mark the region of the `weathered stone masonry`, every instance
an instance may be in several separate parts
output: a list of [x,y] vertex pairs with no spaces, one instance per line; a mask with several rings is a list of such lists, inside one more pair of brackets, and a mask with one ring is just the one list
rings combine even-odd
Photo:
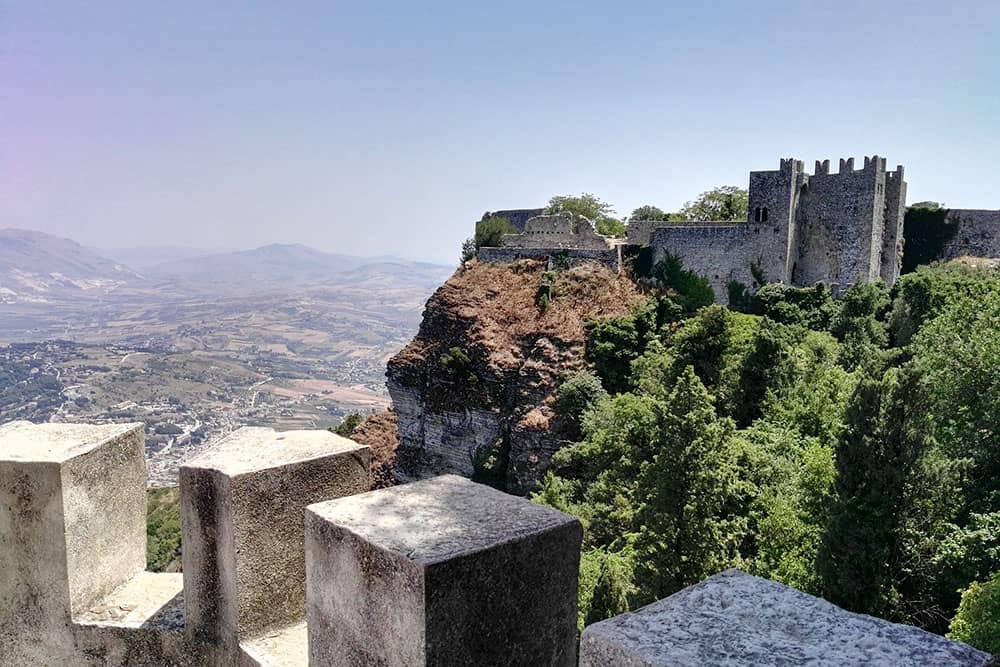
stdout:
[[[902,252],[906,187],[902,166],[887,172],[885,157],[864,157],[864,166],[856,170],[853,158],[841,159],[838,173],[830,173],[829,161],[817,161],[813,175],[806,174],[802,160],[782,159],[777,170],[753,171],[749,174],[749,208],[746,222],[698,222],[628,221],[626,244],[652,247],[657,261],[669,253],[679,256],[687,268],[707,277],[719,302],[725,300],[729,283],[734,280],[750,288],[760,287],[756,280],[805,286],[824,281],[839,291],[857,283],[882,279],[891,286],[899,275]],[[554,216],[539,216],[523,222],[520,234],[504,236],[502,252],[484,248],[479,252],[481,261],[507,261],[512,248],[530,248],[534,251],[593,249],[604,243],[610,249],[620,242],[597,235],[589,221],[577,221],[577,227],[571,229],[568,222],[553,223]]]
[[[782,158],[778,170],[750,172],[748,216],[746,223],[662,223],[653,227],[648,239],[657,260],[670,253],[680,256],[686,267],[708,277],[718,300],[724,300],[729,282],[735,280],[751,288],[758,286],[750,266],[757,268],[764,281],[806,286],[822,281],[842,290],[854,284],[882,279],[891,285],[898,278],[901,259],[906,186],[901,165],[894,171],[887,171],[884,157],[866,157],[863,168],[855,170],[853,158],[841,159],[839,172],[831,175],[828,161],[816,161],[815,174],[806,174],[802,161]],[[642,240],[638,234],[632,236],[629,241]]]
[[948,213],[949,222],[958,224],[956,235],[944,246],[942,259],[948,260],[963,256],[1000,258],[1000,210],[964,209],[950,209]]
[[[368,448],[326,432],[243,429],[182,468],[183,575],[143,572],[145,557],[145,468],[142,425],[12,424],[0,425],[0,667],[48,666],[243,667],[491,665],[571,667],[577,663],[576,623],[577,583],[582,527],[572,516],[452,475],[357,495],[369,482]],[[585,628],[580,646],[580,664],[606,667],[726,664],[766,665],[816,663],[908,665],[945,664],[980,667],[989,656],[968,646],[913,628],[854,614],[781,585],[730,570],[647,607]]]

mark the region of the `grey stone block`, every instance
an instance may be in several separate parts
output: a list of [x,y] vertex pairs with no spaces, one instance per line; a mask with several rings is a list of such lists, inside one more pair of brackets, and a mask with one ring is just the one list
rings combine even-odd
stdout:
[[894,667],[944,665],[981,667],[990,656],[973,648],[917,628],[843,610],[830,603],[775,582],[752,576],[736,570],[728,570],[632,613],[627,613],[586,627],[580,644],[580,667],[674,667],[699,666],[857,665]]
[[0,648],[0,665],[38,663],[55,664],[75,656],[71,628],[72,620],[144,569],[146,544],[145,463],[142,424],[104,425],[37,424],[13,422],[0,426]]
[[456,476],[450,475],[310,506],[306,515],[309,650],[311,665],[575,665],[578,570],[582,528],[574,517]]
[[237,641],[295,623],[305,616],[304,510],[311,503],[366,491],[370,486],[370,448],[325,431],[297,431],[277,432],[267,428],[243,428],[180,468],[186,631],[193,641],[220,644],[235,652]]

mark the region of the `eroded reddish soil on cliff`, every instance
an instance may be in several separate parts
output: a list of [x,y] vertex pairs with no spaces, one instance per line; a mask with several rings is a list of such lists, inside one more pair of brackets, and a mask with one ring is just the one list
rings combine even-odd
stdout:
[[[583,366],[587,320],[624,315],[643,299],[633,282],[598,263],[586,263],[546,275],[545,261],[524,260],[511,264],[472,264],[453,275],[429,300],[419,332],[415,339],[389,362],[387,375],[400,421],[400,465],[419,467],[422,454],[455,448],[455,442],[481,442],[472,431],[464,439],[461,430],[492,419],[502,449],[504,472],[513,491],[532,487],[544,472],[552,453],[562,445],[549,403],[562,376]],[[545,308],[539,302],[539,290],[544,280],[551,280],[551,295]],[[421,474],[447,471],[448,465],[439,467]],[[464,413],[478,416],[462,420],[453,416]],[[445,437],[434,434],[446,429]]]

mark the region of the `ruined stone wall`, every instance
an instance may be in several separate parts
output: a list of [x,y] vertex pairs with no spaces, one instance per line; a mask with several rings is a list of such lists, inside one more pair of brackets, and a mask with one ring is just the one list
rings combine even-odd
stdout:
[[482,247],[477,254],[479,261],[489,263],[510,263],[520,259],[549,258],[560,256],[566,259],[570,265],[584,261],[598,261],[615,271],[619,270],[621,260],[619,248],[592,249],[580,248],[559,249],[545,248],[506,248]]
[[966,255],[981,257],[1000,257],[1000,210],[964,209],[951,209],[948,214],[948,219],[959,222],[959,227],[955,237],[945,244],[942,258],[947,260]]
[[527,221],[532,218],[544,214],[544,208],[532,208],[530,209],[519,209],[501,210],[484,213],[480,221],[484,221],[491,217],[503,217],[519,232],[523,232]]
[[885,179],[884,158],[866,158],[866,168],[854,170],[853,158],[841,161],[839,174],[830,174],[821,169],[809,178],[798,197],[798,240],[792,272],[792,284],[809,285],[822,281],[838,285],[843,289],[855,283],[876,280],[880,278]]
[[651,235],[656,228],[671,224],[665,221],[655,220],[637,220],[627,222],[626,240],[628,244],[641,246],[650,245]]
[[598,233],[590,220],[568,214],[535,216],[527,222],[522,233],[504,235],[502,243],[503,247],[520,248],[569,249],[584,249],[607,250],[612,246],[608,238]]
[[741,223],[729,225],[676,225],[658,228],[653,231],[651,241],[655,262],[660,261],[668,253],[680,256],[686,269],[705,276],[713,289],[717,303],[728,303],[728,282],[736,280],[749,287],[753,284],[750,264],[753,259],[754,236],[764,232],[761,228]]

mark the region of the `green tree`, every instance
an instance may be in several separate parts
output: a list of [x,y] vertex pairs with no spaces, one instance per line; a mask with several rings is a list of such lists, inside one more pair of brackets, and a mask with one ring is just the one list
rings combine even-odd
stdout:
[[847,290],[840,299],[840,307],[831,319],[830,330],[842,343],[841,362],[845,368],[852,369],[862,365],[875,363],[881,351],[887,347],[889,339],[885,317],[891,302],[888,289],[883,282],[879,281],[871,283],[858,283]]
[[474,244],[476,250],[483,247],[498,247],[502,245],[502,237],[506,234],[517,234],[517,229],[513,227],[505,217],[499,216],[493,216],[477,223]]
[[787,426],[774,425],[762,420],[740,435],[744,443],[746,460],[740,475],[751,476],[759,490],[750,507],[752,534],[742,547],[751,573],[778,581],[815,595],[822,594],[816,563],[833,498],[836,473],[833,448],[822,445],[814,438],[805,438]]
[[661,209],[652,205],[645,205],[635,208],[628,217],[628,221],[665,221],[669,220],[669,215]]
[[905,486],[912,470],[927,443],[920,421],[920,409],[913,400],[917,377],[891,368],[881,377],[867,377],[859,382],[847,411],[847,424],[836,452],[837,474],[837,500],[819,559],[825,598],[852,611],[886,616],[896,593],[897,565],[901,559],[900,525],[904,510]]
[[171,571],[176,572],[180,570],[181,558],[181,538],[179,490],[176,486],[167,488],[151,489],[147,491],[147,569],[153,572]]
[[959,609],[950,626],[949,638],[967,643],[980,649],[992,653],[1000,653],[1000,571],[984,583],[973,582],[962,594]]
[[803,330],[779,324],[765,318],[757,329],[753,339],[751,350],[744,360],[740,370],[739,381],[731,412],[738,425],[745,427],[762,415],[762,407],[768,391],[776,392],[788,389],[792,383],[796,372],[793,356],[795,347]]
[[[561,469],[570,473],[582,483],[578,515],[586,527],[585,545],[618,548],[627,534],[633,532],[636,508],[635,491],[641,466],[651,458],[656,445],[660,438],[661,421],[664,405],[655,399],[624,393],[603,400],[585,414],[583,428],[585,440],[557,452],[553,462]],[[563,494],[570,489],[554,482],[552,490]]]
[[744,189],[734,186],[720,186],[702,193],[694,200],[687,202],[679,212],[670,216],[672,220],[691,221],[746,221],[748,209],[748,192]]
[[733,514],[738,485],[732,421],[716,417],[710,394],[689,366],[681,374],[667,402],[661,431],[652,460],[644,464],[639,475],[636,495],[640,504],[637,517],[639,529],[636,539],[636,579],[642,601],[658,600],[740,561],[737,548],[743,536],[745,519]]
[[784,284],[772,283],[763,286],[756,294],[754,299],[753,312],[784,324],[803,326],[816,331],[824,331],[829,329],[831,321],[838,311],[838,305],[827,286],[822,282],[810,287],[794,287]]
[[598,576],[585,620],[586,626],[629,611],[629,598],[635,589],[632,580],[632,566],[628,559],[618,554],[602,554]]
[[656,308],[650,304],[644,304],[628,316],[596,320],[586,323],[587,341],[585,356],[592,363],[606,390],[612,394],[628,391],[632,362],[642,354],[656,333]]
[[608,236],[619,237],[624,236],[626,231],[624,223],[616,217],[613,206],[592,194],[584,193],[578,196],[553,196],[545,209],[546,214],[569,213],[577,217],[584,217],[593,222],[598,233]]
[[1000,510],[1000,357],[1000,293],[972,294],[955,301],[919,330],[912,342],[913,363],[921,375],[920,393],[925,399],[927,425],[944,453],[952,459],[965,461],[963,486],[964,514],[975,512],[984,514]]
[[553,407],[557,413],[565,419],[567,424],[567,437],[573,440],[578,440],[582,435],[582,425],[583,415],[608,395],[597,376],[590,371],[580,371],[571,374],[561,383],[557,390]]
[[676,294],[674,300],[689,312],[693,312],[699,308],[713,304],[715,300],[715,294],[706,278],[692,271],[684,269],[681,257],[668,252],[665,257],[655,264],[653,268],[653,275],[662,287]]

